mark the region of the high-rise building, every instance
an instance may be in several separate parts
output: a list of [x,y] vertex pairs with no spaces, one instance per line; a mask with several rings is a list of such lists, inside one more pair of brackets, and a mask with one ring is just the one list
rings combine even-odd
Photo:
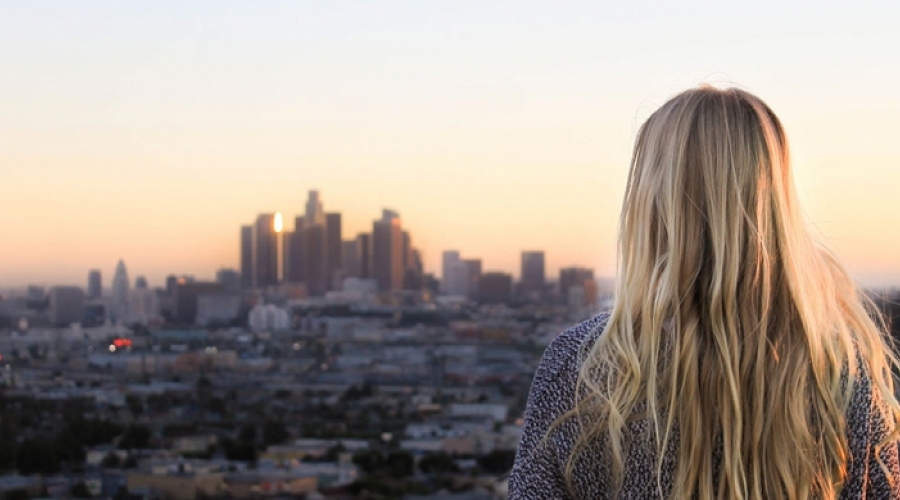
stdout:
[[137,276],[135,279],[135,288],[141,288],[145,289],[148,288],[148,285],[146,277],[142,276]]
[[521,288],[524,293],[530,293],[532,292],[539,293],[543,292],[545,284],[545,260],[543,251],[523,251],[521,255]]
[[285,235],[285,274],[287,282],[296,284],[305,282],[306,278],[306,245],[304,217],[300,216],[295,218],[295,226],[294,231]]
[[459,260],[450,262],[445,269],[444,284],[445,284],[444,293],[448,295],[466,297],[470,295],[469,280],[470,273],[469,268],[465,261]]
[[112,303],[109,311],[111,321],[116,322],[123,322],[127,320],[128,312],[128,308],[129,290],[130,286],[126,266],[121,258],[117,264],[111,287],[112,293]]
[[404,278],[404,289],[409,290],[423,290],[426,286],[424,271],[420,251],[412,246],[408,253],[408,258]]
[[380,289],[385,291],[398,290],[402,289],[403,281],[403,273],[402,236],[401,221],[399,215],[392,210],[384,209],[381,219],[374,222],[372,238],[374,273]]
[[338,280],[343,262],[342,255],[343,251],[341,214],[335,213],[325,214],[319,192],[311,189],[306,205],[304,215],[295,218],[295,228],[293,232],[286,234],[283,244],[284,266],[284,274],[286,281],[293,283],[304,283],[310,295],[322,295],[333,288],[333,281]]
[[54,325],[59,326],[66,326],[72,323],[78,323],[82,322],[84,316],[85,294],[83,290],[79,287],[69,286],[57,286],[50,289],[49,294],[49,305],[48,309],[50,322]]
[[305,230],[305,281],[304,279],[309,294],[316,296],[321,296],[328,290],[330,281],[327,265],[326,228],[324,224],[315,224],[308,226]]
[[482,263],[480,259],[465,259],[461,261],[466,265],[467,271],[467,287],[469,296],[477,296],[478,292],[478,286],[482,272]]
[[411,239],[410,235],[408,231],[402,231],[402,264],[404,271],[410,267],[410,255],[412,248],[411,243]]
[[318,190],[310,190],[308,194],[308,199],[306,205],[305,220],[306,226],[319,225],[325,225],[326,220]]
[[264,288],[278,283],[278,239],[274,224],[275,214],[260,214],[257,218],[254,228],[253,246],[253,254],[254,275],[253,287]]
[[175,287],[173,297],[173,318],[175,322],[184,325],[190,325],[195,323],[195,319],[197,315],[198,302],[198,298],[203,295],[217,295],[223,293],[223,288],[221,284],[212,282],[179,281]]
[[216,282],[222,285],[225,290],[231,292],[239,291],[241,287],[240,273],[234,269],[222,268],[216,272]]
[[341,280],[341,270],[343,266],[343,260],[342,219],[340,213],[328,213],[326,216],[326,254],[327,284],[328,290],[339,289]]
[[373,252],[372,235],[367,233],[360,233],[357,237],[357,248],[359,259],[359,278],[364,279],[374,279],[373,260]]
[[502,303],[510,300],[512,291],[512,276],[506,273],[496,272],[489,272],[481,275],[479,286],[479,300],[486,303]]
[[[594,283],[594,273],[592,269],[576,267],[560,268],[559,287],[560,295],[564,303],[569,303],[569,292],[572,287],[580,287],[584,289],[587,283]],[[587,285],[589,289],[591,285]]]
[[97,269],[93,269],[89,271],[88,280],[87,297],[93,299],[100,298],[102,295],[102,278],[101,271]]
[[[175,289],[179,282],[179,277],[170,274],[166,277],[165,284],[166,295],[171,297],[174,293]],[[252,271],[251,274],[252,277]]]
[[441,291],[444,293],[448,293],[448,277],[450,277],[452,273],[451,268],[455,263],[460,261],[460,252],[453,250],[443,251],[442,258],[442,276]]
[[352,239],[342,241],[342,267],[345,273],[346,277],[356,278],[360,278],[360,264],[359,245],[357,239]]
[[280,240],[281,248],[280,258],[281,270],[280,281],[286,283],[290,282],[290,268],[289,270],[290,262],[290,249],[293,232],[287,230],[285,225],[285,229],[281,232],[281,242]]
[[160,314],[159,302],[156,293],[152,290],[146,287],[137,287],[129,292],[129,312],[127,322],[130,324],[138,323],[136,324],[146,325],[159,318]]
[[248,289],[254,287],[253,262],[253,226],[242,226],[240,233],[240,261],[241,287]]

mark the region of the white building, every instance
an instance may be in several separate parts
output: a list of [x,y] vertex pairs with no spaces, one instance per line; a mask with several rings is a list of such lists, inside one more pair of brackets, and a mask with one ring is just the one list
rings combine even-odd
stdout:
[[451,267],[456,263],[460,263],[460,252],[453,250],[443,251],[442,258],[442,274],[441,291],[446,294],[449,294],[448,287],[448,278],[451,274]]
[[221,294],[214,294],[210,295],[200,295],[197,300],[197,313],[195,321],[198,326],[208,326],[212,324],[226,324],[237,318],[240,313],[241,297],[237,295]]
[[290,317],[287,311],[271,304],[266,305],[258,304],[250,311],[248,323],[251,329],[256,332],[269,331],[282,331],[290,329],[291,324]]
[[155,291],[148,288],[134,288],[128,292],[127,311],[127,321],[130,325],[135,323],[145,325],[160,318],[159,306]]
[[465,297],[470,295],[470,269],[468,263],[458,260],[449,264],[445,269],[445,273],[444,281],[445,285],[444,292],[448,295]]

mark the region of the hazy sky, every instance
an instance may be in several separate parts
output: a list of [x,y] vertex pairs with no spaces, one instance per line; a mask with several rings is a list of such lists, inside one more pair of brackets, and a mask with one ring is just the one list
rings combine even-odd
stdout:
[[239,228],[262,212],[283,211],[288,218],[302,211],[308,189],[320,190],[326,210],[344,213],[344,238],[369,230],[384,206],[398,211],[424,257],[427,270],[438,272],[441,251],[455,248],[468,258],[482,257],[485,270],[517,271],[521,250],[545,249],[550,276],[566,265],[588,265],[604,276],[614,273],[616,224],[632,141],[640,123],[672,94],[700,83],[735,84],[762,96],[782,118],[792,143],[798,186],[811,222],[864,284],[900,284],[900,57],[899,2],[803,2],[808,7],[791,7],[782,2],[355,2],[49,2],[0,2],[0,288],[31,283],[86,283],[88,268],[101,268],[108,287],[116,261],[123,257],[132,276],[143,274],[159,286],[167,273],[186,273],[209,279],[220,266],[238,267]]

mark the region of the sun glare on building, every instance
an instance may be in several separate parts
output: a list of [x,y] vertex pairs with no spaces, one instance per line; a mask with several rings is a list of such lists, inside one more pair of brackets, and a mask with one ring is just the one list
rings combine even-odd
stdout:
[[277,212],[274,216],[274,231],[277,233],[281,233],[283,230],[283,217],[281,212]]

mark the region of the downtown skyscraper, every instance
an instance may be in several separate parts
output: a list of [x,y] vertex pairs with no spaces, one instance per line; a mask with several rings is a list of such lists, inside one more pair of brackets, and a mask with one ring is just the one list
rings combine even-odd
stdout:
[[342,289],[344,278],[374,279],[381,291],[418,290],[425,285],[421,254],[412,245],[412,236],[402,229],[399,215],[391,210],[384,210],[380,219],[373,221],[372,233],[361,233],[354,239],[344,240],[342,214],[338,212],[325,213],[319,191],[310,190],[303,215],[295,216],[293,230],[285,232],[282,236],[279,261],[278,234],[274,231],[274,214],[261,214],[254,225],[243,226],[240,233],[241,283],[242,288],[266,287],[281,282],[303,286],[311,296],[321,296],[330,291]]
[[545,259],[543,251],[523,251],[521,254],[521,288],[524,293],[539,293],[543,292],[545,281]]
[[340,213],[325,213],[318,191],[313,190],[309,192],[304,216],[296,217],[294,231],[285,235],[284,257],[285,279],[292,283],[303,283],[311,295],[319,296],[331,290],[339,288],[343,261],[342,218]]
[[404,273],[403,236],[400,217],[395,211],[384,209],[381,219],[374,221],[373,226],[373,253],[374,275],[379,287],[383,291],[402,290]]
[[274,227],[275,214],[260,214],[253,225],[242,226],[240,233],[240,262],[241,286],[245,288],[264,288],[278,283],[278,236]]
[[87,297],[91,299],[96,299],[102,297],[102,277],[100,269],[93,269],[89,271],[88,280]]
[[109,315],[110,319],[113,323],[126,321],[129,313],[129,295],[130,285],[127,270],[123,260],[120,259],[117,264],[111,287],[112,293],[112,300]]

